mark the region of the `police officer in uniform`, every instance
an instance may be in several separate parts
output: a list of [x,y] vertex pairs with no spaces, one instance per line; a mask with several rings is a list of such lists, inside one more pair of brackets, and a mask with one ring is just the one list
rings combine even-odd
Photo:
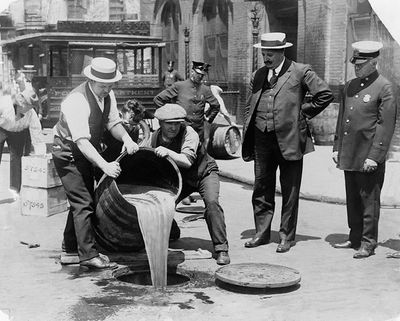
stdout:
[[348,241],[333,245],[337,248],[353,248],[358,250],[353,257],[358,259],[368,257],[373,254],[377,245],[378,231],[378,224],[380,212],[380,196],[385,174],[385,161],[394,130],[396,115],[396,105],[391,83],[377,72],[377,59],[383,44],[373,41],[360,41],[352,44],[354,51],[350,62],[354,64],[355,78],[346,83],[339,111],[333,149],[333,159],[339,169],[344,170],[345,180],[348,225],[350,229]]
[[[204,143],[204,121],[211,123],[217,115],[220,109],[220,105],[217,99],[213,94],[209,86],[203,84],[203,79],[207,72],[210,65],[206,63],[202,62],[193,61],[191,73],[189,79],[175,83],[161,92],[154,98],[154,102],[157,108],[162,106],[167,103],[176,103],[186,109],[188,124],[199,134],[200,142]],[[211,106],[209,108],[205,114],[205,111],[206,102]]]

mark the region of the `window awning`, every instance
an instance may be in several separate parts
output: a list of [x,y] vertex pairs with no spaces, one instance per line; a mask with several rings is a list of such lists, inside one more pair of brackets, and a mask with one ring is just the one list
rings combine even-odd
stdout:
[[69,41],[68,44],[69,46],[82,47],[114,47],[131,48],[135,48],[156,47],[165,47],[165,42],[155,42],[157,43],[152,42],[146,43],[147,42],[142,43],[114,42],[105,42],[85,41]]

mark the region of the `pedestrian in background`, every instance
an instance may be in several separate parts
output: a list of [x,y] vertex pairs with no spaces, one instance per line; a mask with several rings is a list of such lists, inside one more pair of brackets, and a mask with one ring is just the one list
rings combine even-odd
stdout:
[[373,254],[377,244],[380,209],[380,196],[385,174],[385,161],[395,127],[396,111],[396,105],[391,83],[377,72],[377,59],[383,44],[373,41],[360,41],[352,44],[354,51],[350,61],[354,64],[355,78],[346,83],[339,111],[333,149],[333,159],[339,169],[344,170],[345,182],[348,225],[350,229],[348,241],[333,245],[337,248],[353,248],[359,250],[354,254],[354,258],[365,258]]
[[164,88],[166,88],[170,86],[175,82],[184,80],[184,78],[180,75],[176,69],[174,69],[174,61],[168,61],[167,63],[168,67],[166,71],[163,74],[162,79],[164,86]]
[[33,143],[35,148],[43,143],[43,137],[41,133],[42,128],[37,114],[35,110],[38,106],[38,98],[32,87],[26,87],[23,91],[19,91],[15,88],[2,88],[2,93],[0,99],[0,163],[5,143],[6,143],[10,154],[10,191],[16,199],[18,196],[21,188],[22,170],[22,156],[27,155],[31,152],[31,143]]
[[115,178],[119,176],[121,169],[118,162],[114,161],[107,162],[100,154],[102,149],[101,142],[105,129],[109,130],[114,137],[123,142],[122,150],[132,154],[138,150],[138,146],[131,138],[122,125],[118,112],[116,99],[112,89],[113,85],[123,77],[117,69],[115,62],[107,58],[97,57],[82,72],[89,79],[77,87],[69,94],[61,104],[60,118],[54,129],[54,136],[53,157],[55,166],[66,192],[70,207],[63,236],[63,250],[68,254],[78,254],[81,266],[100,269],[116,266],[105,255],[99,254],[91,222],[95,210],[94,197],[94,166],[98,167],[108,176]]
[[[262,34],[260,43],[253,46],[262,50],[265,66],[257,70],[251,77],[244,117],[242,155],[245,161],[254,160],[255,181],[253,190],[252,201],[256,232],[252,239],[245,243],[245,247],[256,247],[270,242],[271,226],[275,208],[276,171],[279,166],[282,198],[281,222],[279,232],[280,242],[276,250],[280,253],[289,251],[292,243],[295,239],[298,213],[298,207],[304,154],[308,153],[314,150],[307,121],[323,111],[333,99],[333,95],[327,84],[312,70],[311,66],[294,62],[285,57],[285,48],[292,47],[291,43],[286,41],[286,34],[277,32]],[[312,96],[311,102],[303,104],[304,97],[308,91]]]
[[[204,215],[216,255],[216,262],[220,265],[225,265],[230,263],[228,251],[228,243],[223,209],[219,203],[219,191],[220,187],[217,164],[214,159],[207,154],[203,146],[200,145],[198,134],[189,126],[185,124],[186,113],[185,109],[177,104],[166,104],[155,111],[155,116],[159,121],[161,127],[152,134],[151,143],[151,147],[155,148],[156,155],[160,157],[166,157],[168,156],[174,160],[178,166],[182,175],[182,190],[176,202],[178,202],[189,195],[194,192],[199,192],[205,204],[205,211]],[[179,228],[176,224],[172,226],[171,235],[177,234]]]

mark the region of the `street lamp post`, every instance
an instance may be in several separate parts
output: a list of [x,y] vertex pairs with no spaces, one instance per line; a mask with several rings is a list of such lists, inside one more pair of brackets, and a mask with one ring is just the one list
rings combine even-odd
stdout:
[[189,27],[185,27],[184,32],[185,51],[185,74],[186,78],[189,78],[189,38],[190,32],[188,28]]
[[[252,28],[253,41],[253,45],[257,43],[258,42],[259,28],[259,22],[260,18],[258,14],[259,13],[259,9],[255,5],[253,9],[250,10],[251,14],[251,19],[253,30]],[[258,54],[257,50],[258,49],[253,46],[253,64],[252,69],[253,73],[256,69],[257,71],[258,63]]]

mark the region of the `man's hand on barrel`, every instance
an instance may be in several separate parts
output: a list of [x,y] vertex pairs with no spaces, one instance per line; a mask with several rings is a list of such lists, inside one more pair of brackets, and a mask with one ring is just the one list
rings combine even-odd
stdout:
[[119,163],[115,161],[107,163],[103,169],[103,170],[106,175],[111,177],[115,179],[116,178],[120,175],[121,171],[121,168]]
[[129,154],[132,154],[138,151],[139,149],[139,147],[137,143],[135,143],[129,135],[128,133],[122,137],[123,145],[121,152],[121,153],[125,151]]
[[155,148],[155,154],[159,157],[164,158],[162,157],[167,157],[169,154],[169,149],[166,148],[162,146],[157,146],[159,147]]

